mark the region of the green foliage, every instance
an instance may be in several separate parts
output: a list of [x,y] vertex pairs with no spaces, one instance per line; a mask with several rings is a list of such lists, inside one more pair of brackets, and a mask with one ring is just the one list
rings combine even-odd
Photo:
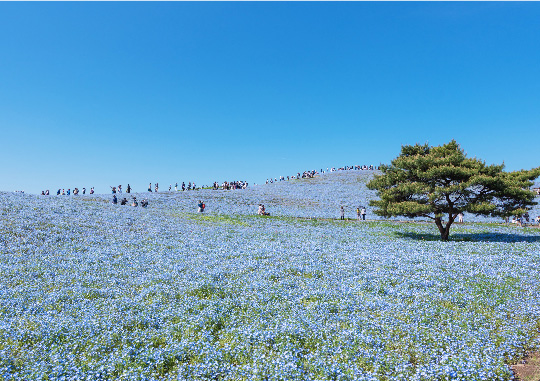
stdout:
[[[380,200],[370,200],[370,205],[377,207],[375,213],[382,216],[426,217],[433,220],[439,229],[443,240],[447,240],[450,227],[459,213],[466,212],[478,215],[503,216],[520,215],[534,205],[534,193],[531,189],[534,179],[540,176],[540,167],[532,169],[513,172],[503,172],[504,165],[489,165],[476,158],[468,158],[456,141],[452,141],[441,146],[431,147],[427,144],[410,146],[402,146],[401,154],[388,165],[381,165],[382,175],[377,176],[367,184],[368,188],[377,190]],[[445,227],[442,222],[446,215],[447,221]]]

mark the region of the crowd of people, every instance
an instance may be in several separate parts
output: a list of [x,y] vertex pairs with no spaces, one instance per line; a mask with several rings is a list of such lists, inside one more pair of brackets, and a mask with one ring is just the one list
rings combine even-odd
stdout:
[[526,213],[520,216],[513,216],[511,220],[510,220],[509,216],[505,218],[505,222],[506,224],[510,223],[515,224],[518,226],[522,226],[535,223],[540,226],[540,215],[538,216],[534,219],[531,218],[528,212],[526,212]]
[[[131,206],[133,207],[137,207],[139,206],[139,202],[138,202],[136,197],[132,195],[132,201]],[[148,200],[144,199],[140,202],[140,206],[146,208],[149,204]],[[125,196],[121,201],[120,199],[120,205],[127,205],[130,203],[129,202]],[[115,193],[114,192],[112,200],[112,204],[119,204],[118,199]]]
[[[364,206],[360,206],[356,208],[356,210],[357,220],[360,221],[361,220],[365,220],[367,212],[365,207]],[[345,220],[345,208],[342,204],[340,207],[340,220]]]
[[346,166],[337,168],[333,167],[329,168],[326,168],[326,172],[322,167],[319,171],[315,170],[311,170],[305,171],[301,173],[299,172],[294,175],[290,176],[280,176],[278,180],[278,178],[272,178],[266,179],[266,184],[272,183],[280,181],[287,181],[296,179],[307,178],[312,178],[318,174],[322,174],[328,172],[344,171],[349,170],[378,170],[379,168],[378,166],[370,165],[353,165],[351,166]]
[[[72,194],[75,195],[79,195],[81,192],[84,196],[86,193],[86,189],[84,186],[80,191],[76,186],[73,190],[73,192],[69,187],[66,192],[66,190],[62,188],[58,189],[56,193],[58,195],[68,195],[68,196]],[[48,189],[44,191],[41,191],[41,195],[46,195],[46,196],[50,195],[50,191]],[[89,192],[89,194],[94,194],[94,187],[92,187]]]
[[[326,172],[322,167],[320,171],[314,170],[310,170],[296,173],[295,175],[289,176],[281,176],[279,178],[271,178],[266,180],[265,184],[294,179],[311,178],[318,174],[329,172],[348,170],[375,170],[380,168],[372,165],[354,165],[335,168],[336,167],[326,168]],[[248,186],[248,182],[243,180],[235,180],[233,181],[225,181],[220,184],[216,180],[210,188],[216,190],[221,189],[225,190],[240,189],[246,189]],[[202,189],[193,182],[187,182],[189,183],[182,182],[182,184],[175,183],[174,190],[176,191],[197,190]],[[77,187],[72,190],[68,187],[67,191],[64,189],[58,189],[57,195],[71,195],[86,194],[86,188],[83,187],[81,191]],[[122,185],[110,186],[111,190],[113,194],[122,194],[123,190]],[[155,183],[153,188],[150,182],[147,191],[150,192],[159,192],[159,183]],[[129,183],[126,188],[126,193],[130,193],[133,191]],[[50,195],[50,191],[48,190],[41,191],[41,195]],[[94,186],[89,190],[89,194],[94,194]],[[170,184],[167,191],[172,191],[172,184]],[[540,194],[540,188],[536,191]],[[20,191],[19,192],[24,193],[24,191]],[[206,188],[204,185],[202,188]]]
[[[274,178],[266,179],[266,184],[282,181],[286,181],[298,179],[312,178],[319,174],[323,174],[327,172],[333,172],[355,170],[379,170],[380,166],[368,165],[352,165],[341,167],[321,168],[320,171],[314,170],[307,170],[302,172],[298,172],[291,176],[279,176],[279,178]],[[222,189],[222,190],[245,189],[248,187],[248,181],[225,181],[220,184],[216,180],[209,189],[217,190]],[[535,223],[540,226],[540,215],[533,219],[527,213],[521,216],[507,217],[505,219],[505,223],[510,223],[522,226]],[[113,196],[112,204],[128,205],[129,203],[126,197],[119,201],[116,194],[122,194],[122,185],[110,186]],[[85,195],[87,190],[84,186],[81,191],[76,187],[72,190],[58,189],[56,195],[77,195],[81,194]],[[184,181],[180,186],[175,182],[174,191],[198,190],[199,189],[194,182],[190,182],[186,185]],[[358,220],[366,220],[366,207],[360,206],[356,208],[356,216]],[[264,204],[259,204],[258,215],[270,215],[266,210]],[[149,182],[148,192],[159,192],[159,183],[155,183],[153,188]],[[340,208],[340,219],[345,220],[345,209],[343,205]],[[201,200],[198,205],[198,211],[203,213],[205,205]],[[132,197],[131,206],[135,207],[139,206],[136,197]],[[143,199],[140,203],[141,207],[148,207],[148,200]],[[463,224],[463,213],[458,214],[458,222]],[[131,193],[132,191],[130,184],[127,184],[126,193]],[[46,196],[50,195],[50,190],[45,190],[40,193]],[[540,196],[540,187],[536,187],[532,189]],[[95,194],[94,187],[90,187],[89,194]],[[172,191],[172,183],[168,188],[168,192]],[[17,191],[23,193],[25,191]]]
[[248,182],[246,181],[229,181],[231,182],[224,181],[220,186],[218,182],[214,182],[212,188],[214,190],[222,189],[223,190],[244,189],[248,188]]

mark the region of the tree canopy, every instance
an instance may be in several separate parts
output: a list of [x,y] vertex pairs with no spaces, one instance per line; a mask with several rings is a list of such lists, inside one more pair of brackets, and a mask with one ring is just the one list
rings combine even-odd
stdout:
[[540,167],[531,169],[512,172],[503,171],[505,165],[489,165],[476,158],[468,158],[457,142],[454,140],[441,146],[432,146],[419,144],[402,146],[400,155],[389,164],[380,166],[382,174],[378,175],[367,184],[368,188],[377,190],[380,199],[370,201],[370,205],[377,207],[375,213],[381,216],[425,217],[433,220],[440,231],[442,240],[448,240],[450,227],[460,213],[466,212],[478,215],[495,216],[523,215],[531,206],[536,205],[534,193],[531,189],[534,179],[540,176]]

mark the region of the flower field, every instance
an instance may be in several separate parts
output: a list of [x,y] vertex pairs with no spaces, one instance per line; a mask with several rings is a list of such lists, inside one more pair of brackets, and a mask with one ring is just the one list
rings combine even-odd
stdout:
[[[450,242],[440,242],[435,225],[378,220],[361,222],[320,219],[338,217],[340,204],[344,204],[350,218],[358,205],[365,205],[374,194],[365,188],[369,173],[330,173],[317,178],[261,185],[246,190],[170,192],[149,195],[150,205],[145,209],[110,204],[110,195],[76,196],[36,196],[0,192],[0,379],[11,380],[511,380],[509,366],[530,349],[540,347],[540,230],[476,222],[452,227]],[[264,203],[271,217],[255,216],[258,203]],[[196,213],[197,200],[203,200],[208,207],[204,214]],[[538,206],[530,215],[537,216]],[[368,207],[368,218],[374,218]]]

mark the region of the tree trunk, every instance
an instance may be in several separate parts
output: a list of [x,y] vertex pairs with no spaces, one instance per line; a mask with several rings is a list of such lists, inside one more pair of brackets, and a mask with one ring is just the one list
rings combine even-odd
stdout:
[[441,240],[444,241],[448,241],[449,237],[449,235],[450,227],[454,219],[450,219],[446,225],[447,226],[443,226],[440,217],[436,217],[435,219],[435,223],[439,230],[441,235]]

